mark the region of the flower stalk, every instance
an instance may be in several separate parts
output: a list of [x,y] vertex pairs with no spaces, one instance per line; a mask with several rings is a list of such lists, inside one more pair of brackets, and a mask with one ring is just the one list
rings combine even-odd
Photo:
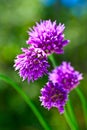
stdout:
[[3,80],[4,81],[13,87],[21,96],[27,104],[31,109],[35,115],[42,126],[45,130],[52,130],[50,128],[40,113],[33,103],[30,99],[21,88],[21,87],[16,84],[16,83],[6,76],[2,74],[0,74],[0,80]]

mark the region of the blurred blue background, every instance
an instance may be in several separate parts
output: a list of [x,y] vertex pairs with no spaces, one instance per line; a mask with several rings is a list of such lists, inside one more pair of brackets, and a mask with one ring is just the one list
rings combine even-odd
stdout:
[[[21,47],[28,47],[28,45],[26,45],[26,41],[28,38],[27,30],[34,25],[35,25],[35,22],[39,22],[41,18],[42,20],[51,19],[52,21],[56,20],[58,24],[60,22],[65,24],[66,28],[64,34],[65,32],[65,38],[70,40],[71,41],[68,46],[65,47],[65,53],[62,55],[58,55],[54,54],[55,59],[57,64],[59,64],[63,61],[70,61],[75,68],[76,69],[83,73],[84,77],[84,79],[79,86],[85,97],[87,100],[87,1],[85,0],[31,0],[33,1],[27,0],[14,0],[16,1],[8,0],[0,0],[0,73],[2,73],[10,77],[22,87],[22,88],[31,99],[37,107],[41,112],[43,116],[52,128],[52,130],[70,130],[70,129],[63,115],[60,115],[57,109],[55,108],[54,108],[49,111],[42,107],[41,106],[39,100],[40,90],[44,85],[47,81],[47,76],[45,76],[37,81],[33,83],[28,84],[27,81],[22,82],[22,80],[19,76],[14,70],[13,66],[14,62],[14,58],[15,58],[17,54],[21,53]],[[39,123],[37,119],[30,108],[27,105],[21,97],[12,87],[5,83],[1,81],[0,82],[0,130],[43,130],[42,126]],[[81,105],[80,100],[75,91],[74,89],[70,94],[69,98],[71,99],[73,105],[73,109],[76,115],[77,120],[80,128],[81,130],[85,130],[85,125],[83,113]],[[52,63],[49,60],[50,64]]]

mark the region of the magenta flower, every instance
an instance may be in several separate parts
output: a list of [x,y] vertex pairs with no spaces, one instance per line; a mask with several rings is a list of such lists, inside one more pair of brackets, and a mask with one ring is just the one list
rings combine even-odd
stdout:
[[78,83],[79,85],[79,81],[83,79],[82,74],[81,74],[77,71],[75,71],[73,67],[72,67],[70,63],[64,62],[63,62],[61,66],[60,64],[60,66],[55,68],[49,75],[49,80],[53,82],[54,83],[58,83],[63,85],[63,87],[69,91],[70,91],[74,88],[77,87]]
[[22,76],[23,80],[28,79],[28,83],[30,81],[34,82],[33,81],[38,79],[38,78],[43,76],[43,75],[48,73],[47,67],[48,69],[49,65],[47,61],[47,58],[45,54],[41,49],[31,47],[27,49],[26,48],[22,48],[22,50],[24,53],[17,56],[16,60],[15,61],[15,65],[14,63],[15,70],[19,70],[19,74],[21,78]]
[[55,20],[52,24],[51,20],[48,20],[44,21],[39,22],[41,23],[36,23],[36,27],[35,25],[32,30],[31,28],[29,32],[28,32],[30,37],[29,38],[27,42],[27,44],[31,44],[32,45],[36,48],[40,48],[47,54],[55,53],[60,54],[64,52],[63,47],[69,43],[69,40],[64,40],[64,34],[63,34],[65,26],[60,23],[61,24],[57,25],[56,22]]
[[64,113],[64,108],[65,104],[68,99],[68,93],[65,89],[64,90],[62,86],[56,83],[56,84],[51,83],[53,82],[48,82],[45,87],[41,89],[41,93],[40,100],[42,103],[41,105],[48,109],[48,110],[52,108],[53,107],[59,108],[58,109],[60,113],[60,114]]

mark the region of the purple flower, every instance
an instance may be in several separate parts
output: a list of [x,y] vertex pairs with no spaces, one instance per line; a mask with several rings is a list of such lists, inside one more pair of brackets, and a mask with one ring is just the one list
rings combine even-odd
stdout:
[[23,80],[28,79],[28,83],[31,79],[32,83],[33,81],[38,79],[38,78],[43,76],[43,75],[48,73],[47,67],[48,69],[49,65],[47,61],[47,58],[45,54],[41,49],[31,47],[27,49],[26,48],[22,48],[22,50],[24,53],[17,56],[17,59],[15,61],[15,66],[14,64],[15,70],[19,70],[19,74],[21,78],[22,76]]
[[49,74],[49,80],[53,82],[53,83],[57,83],[62,84],[65,89],[69,91],[70,91],[74,88],[77,87],[78,83],[79,85],[79,81],[83,79],[82,74],[81,74],[77,71],[73,70],[75,69],[69,64],[71,63],[63,62],[62,65],[61,65],[53,70],[52,73]]
[[51,20],[47,20],[45,21],[41,21],[40,23],[36,23],[36,27],[35,25],[32,30],[31,28],[29,32],[28,32],[30,37],[29,38],[27,42],[27,44],[31,44],[36,48],[40,48],[47,54],[55,53],[60,54],[64,52],[63,49],[63,47],[69,43],[69,40],[64,40],[64,34],[63,34],[65,26],[63,25],[65,24],[61,25],[61,22],[58,26],[56,23],[56,22],[55,20],[52,24]]
[[61,114],[64,113],[64,108],[65,104],[68,99],[68,93],[65,89],[64,90],[62,86],[56,83],[56,84],[51,83],[53,82],[48,82],[45,87],[41,89],[41,93],[40,100],[42,102],[41,106],[42,105],[49,110],[50,109],[53,107],[59,108],[58,109]]

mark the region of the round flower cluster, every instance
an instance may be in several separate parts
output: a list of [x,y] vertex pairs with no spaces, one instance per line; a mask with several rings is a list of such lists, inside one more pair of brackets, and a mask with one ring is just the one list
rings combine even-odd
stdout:
[[82,74],[78,73],[80,72],[74,70],[74,68],[70,65],[71,64],[67,62],[63,62],[60,66],[56,67],[50,74],[49,72],[49,80],[53,82],[54,83],[58,83],[63,85],[63,87],[69,91],[70,91],[78,85],[80,80],[82,79]]
[[23,80],[28,79],[28,82],[36,80],[40,77],[44,76],[43,75],[48,73],[48,70],[47,69],[49,66],[46,55],[42,50],[36,48],[30,47],[31,48],[26,49],[28,48],[22,48],[22,50],[24,53],[17,56],[17,59],[15,61],[15,66],[14,64],[15,70],[19,70],[19,73],[20,77],[23,77]]
[[41,89],[41,95],[43,96],[40,96],[40,101],[42,102],[41,106],[42,105],[49,110],[49,109],[53,107],[57,107],[58,108],[60,113],[62,114],[64,111],[64,106],[66,102],[68,99],[68,92],[64,89],[63,89],[62,85],[61,85],[57,83],[53,84],[52,82],[48,82],[45,87]]
[[31,28],[29,32],[28,32],[30,37],[29,38],[27,42],[27,44],[31,44],[32,45],[36,48],[41,48],[45,53],[49,55],[49,54],[54,53],[60,54],[64,52],[63,49],[63,47],[69,43],[69,40],[64,40],[64,35],[63,33],[65,28],[64,23],[62,26],[61,22],[59,25],[57,25],[55,20],[53,23],[49,20],[45,20],[47,21],[41,21],[40,24],[36,23],[36,27],[35,25],[32,30]]

